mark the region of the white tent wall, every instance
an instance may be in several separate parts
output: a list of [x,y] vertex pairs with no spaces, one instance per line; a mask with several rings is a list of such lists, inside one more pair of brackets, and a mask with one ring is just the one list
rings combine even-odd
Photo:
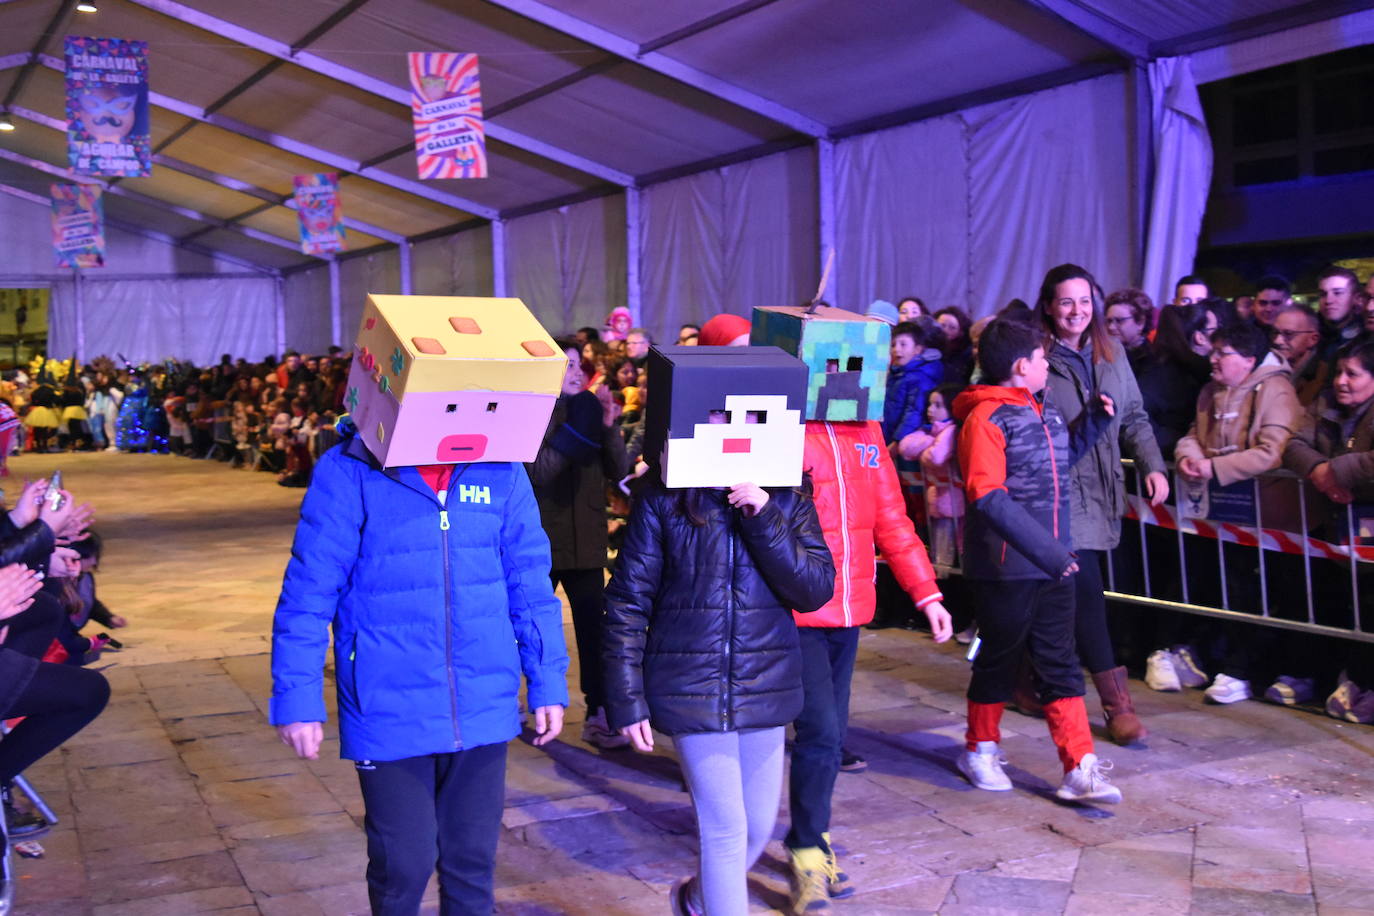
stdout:
[[862,312],[873,299],[918,295],[933,309],[956,303],[976,317],[996,312],[1013,297],[1033,301],[1044,271],[1066,260],[1086,266],[1108,288],[1132,284],[1136,239],[1131,224],[1128,100],[1125,76],[1112,74],[840,142],[836,151],[839,241],[837,305]]
[[292,273],[284,279],[285,347],[302,353],[323,354],[331,343],[330,294],[329,272],[326,265]]
[[491,296],[493,287],[491,253],[491,230],[489,225],[415,243],[411,254],[413,293],[423,295]]
[[339,264],[340,321],[338,345],[346,346],[356,338],[368,293],[389,294],[400,294],[400,262],[398,250],[393,248],[368,255],[343,260]]
[[552,334],[570,333],[581,326],[602,327],[610,309],[626,302],[626,258],[625,197],[619,193],[510,220],[507,225],[506,252],[510,295],[521,298]]
[[[223,352],[256,360],[275,349],[275,280],[269,276],[245,276],[243,266],[182,249],[158,240],[106,226],[106,267],[82,272],[82,320],[78,322],[76,289],[71,269],[54,267],[48,207],[0,193],[0,242],[6,257],[0,269],[0,287],[10,277],[27,285],[48,284],[52,291],[49,313],[49,353],[64,358],[77,353],[79,336],[85,339],[84,358],[120,353],[135,361],[176,357],[215,363]],[[226,274],[222,279],[206,279],[205,274]]]
[[818,212],[815,150],[802,148],[652,186],[643,190],[641,241],[642,321],[657,339],[674,340],[680,323],[698,323],[722,311],[748,316],[755,306],[795,305],[813,295],[820,276],[817,264]]

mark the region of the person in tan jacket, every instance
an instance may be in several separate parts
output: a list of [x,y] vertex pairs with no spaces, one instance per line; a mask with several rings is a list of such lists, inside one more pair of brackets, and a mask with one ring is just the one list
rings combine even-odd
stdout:
[[[1304,415],[1292,383],[1288,364],[1271,349],[1266,331],[1249,323],[1229,325],[1212,334],[1211,379],[1199,394],[1194,422],[1174,451],[1178,472],[1190,483],[1213,481],[1222,486],[1243,482],[1280,466],[1286,445]],[[1215,679],[1205,692],[1209,702],[1227,704],[1249,699],[1255,659],[1253,629],[1242,625],[1223,626],[1225,647]],[[1260,611],[1254,549],[1228,543],[1225,548],[1226,605],[1236,610]],[[1267,486],[1260,486],[1258,510],[1261,518],[1268,515],[1265,504],[1273,504]]]

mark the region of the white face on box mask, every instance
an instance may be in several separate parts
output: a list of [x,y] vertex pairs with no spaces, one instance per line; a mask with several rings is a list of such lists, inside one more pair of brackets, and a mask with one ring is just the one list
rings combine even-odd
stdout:
[[804,447],[805,429],[800,410],[787,408],[787,395],[756,395],[728,395],[723,410],[712,410],[709,422],[695,424],[689,437],[669,437],[662,460],[664,485],[671,488],[694,486],[730,486],[748,481],[760,486],[797,486],[800,482]]

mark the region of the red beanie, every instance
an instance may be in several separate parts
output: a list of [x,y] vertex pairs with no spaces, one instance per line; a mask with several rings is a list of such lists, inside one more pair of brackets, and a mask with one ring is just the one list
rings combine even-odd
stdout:
[[751,323],[743,317],[733,314],[723,313],[715,316],[708,320],[701,328],[699,336],[699,344],[703,346],[726,346],[742,335],[748,335],[751,331]]

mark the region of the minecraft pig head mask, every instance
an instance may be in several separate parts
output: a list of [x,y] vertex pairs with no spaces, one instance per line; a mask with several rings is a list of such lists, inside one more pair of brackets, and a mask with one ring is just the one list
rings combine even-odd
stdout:
[[845,421],[882,420],[889,361],[890,327],[882,320],[827,306],[819,306],[813,312],[804,307],[754,308],[750,345],[773,345],[800,359],[810,371],[806,403],[806,418],[814,420]]
[[519,298],[500,298],[370,295],[364,309],[345,395],[345,404],[365,445],[384,467],[479,462],[534,461],[566,371],[567,358]]
[[651,348],[648,359],[649,402],[647,406],[644,451],[647,461],[658,464],[666,488],[727,487],[748,481],[760,486],[796,486],[801,483],[804,445],[803,407],[806,399],[807,369],[800,361],[773,347],[675,347]]

